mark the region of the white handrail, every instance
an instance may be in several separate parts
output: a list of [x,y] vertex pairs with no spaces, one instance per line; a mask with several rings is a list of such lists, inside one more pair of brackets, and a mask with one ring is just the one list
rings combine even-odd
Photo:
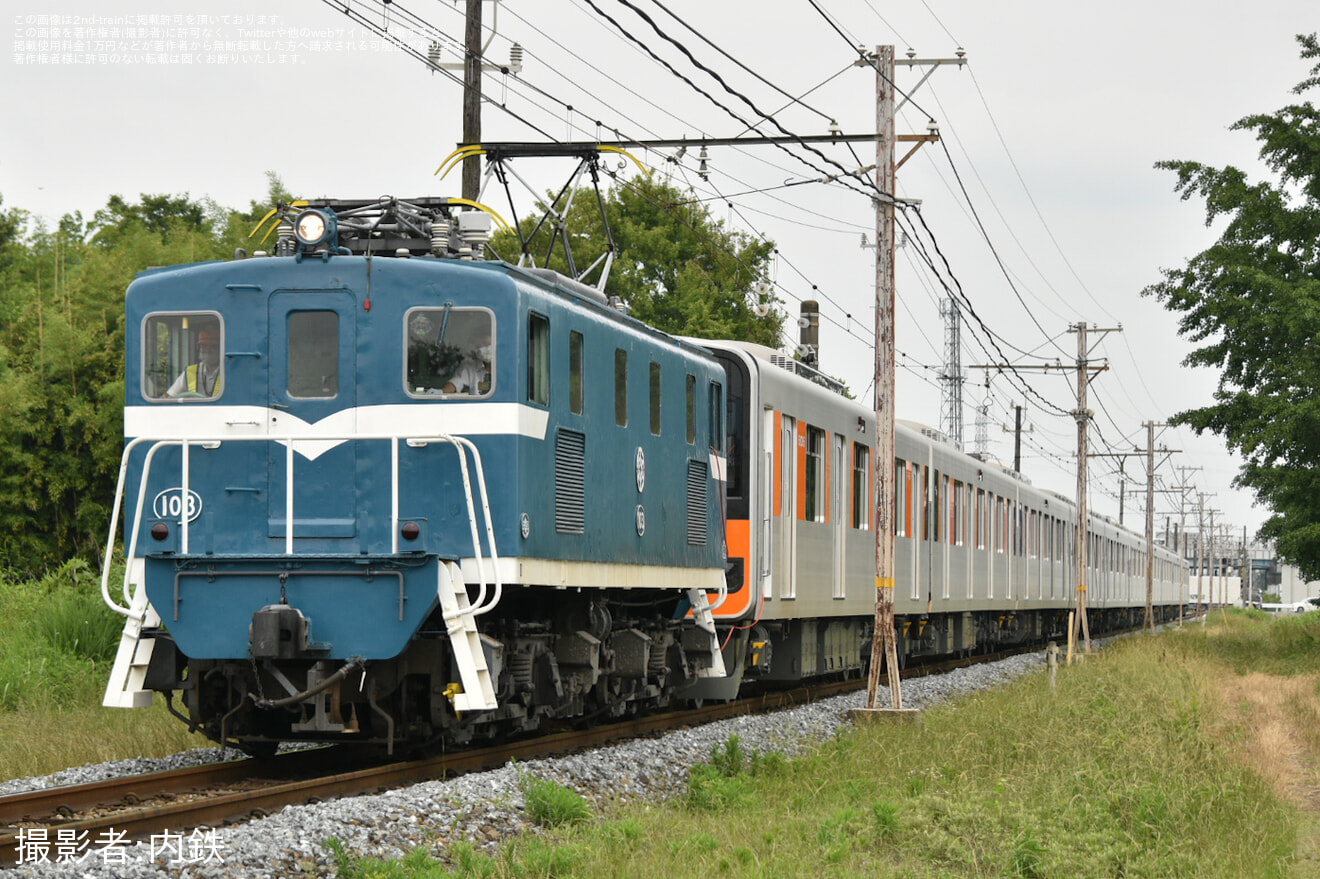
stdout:
[[[490,549],[494,587],[493,596],[488,603],[482,604],[480,594],[478,604],[472,611],[473,615],[482,615],[494,608],[502,598],[502,585],[500,577],[499,562],[483,468],[479,451],[471,441],[462,437],[454,437],[455,441],[467,447],[472,454],[486,527],[487,539]],[[469,517],[473,527],[474,548],[478,566],[482,566],[479,545],[475,531],[475,512],[472,506],[465,466],[463,467],[465,490],[468,494]],[[485,585],[483,573],[479,571],[483,594]]]
[[[278,442],[286,445],[285,515],[285,552],[294,556],[293,534],[294,510],[293,496],[294,452],[299,442],[389,441],[391,446],[391,555],[399,553],[399,441],[404,441],[412,446],[424,446],[433,442],[452,443],[458,456],[480,585],[477,601],[469,610],[475,615],[489,612],[502,598],[502,585],[488,494],[479,449],[467,438],[441,434],[411,438],[399,434],[355,433],[312,437],[256,435],[207,438],[183,438],[137,437],[127,442],[122,456],[113,505],[101,582],[103,600],[108,607],[124,616],[133,616],[130,588],[132,561],[136,556],[151,466],[157,451],[164,447],[179,446],[181,450],[180,550],[186,555],[189,551],[189,522],[187,499],[189,495],[191,446],[216,449],[224,442]],[[128,607],[119,605],[109,593],[109,576],[131,454],[138,446],[151,443],[143,463],[132,527],[128,536],[125,574],[121,591]],[[466,453],[471,452],[484,517],[494,582],[488,601],[486,578]]]

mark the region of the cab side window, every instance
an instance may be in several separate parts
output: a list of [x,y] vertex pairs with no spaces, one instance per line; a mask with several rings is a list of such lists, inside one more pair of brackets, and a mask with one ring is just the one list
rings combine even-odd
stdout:
[[550,331],[548,317],[532,312],[529,316],[528,356],[528,401],[546,406],[549,402],[550,388]]
[[212,312],[153,313],[144,320],[141,383],[142,394],[146,399],[159,402],[174,401],[206,401],[220,398],[224,389],[224,364],[223,323],[218,313]]
[[485,308],[457,308],[448,305],[438,308],[419,308],[410,310],[405,317],[406,357],[405,387],[408,395],[426,397],[455,396],[460,397],[487,396],[494,390],[496,361],[495,350],[495,323],[493,314]]

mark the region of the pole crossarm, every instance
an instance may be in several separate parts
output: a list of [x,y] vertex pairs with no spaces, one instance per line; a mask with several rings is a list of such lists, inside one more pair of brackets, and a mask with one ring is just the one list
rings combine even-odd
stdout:
[[[877,133],[845,134],[836,132],[820,135],[782,136],[758,136],[640,139],[601,140],[586,142],[563,142],[554,146],[575,146],[596,145],[649,148],[668,148],[714,146],[758,146],[803,144],[874,143],[878,137]],[[939,141],[939,134],[897,134],[894,139],[898,142],[918,144]]]

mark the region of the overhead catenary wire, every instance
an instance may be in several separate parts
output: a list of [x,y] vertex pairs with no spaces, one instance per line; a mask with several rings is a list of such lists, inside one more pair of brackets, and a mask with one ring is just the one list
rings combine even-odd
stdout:
[[[732,217],[735,213],[750,228],[756,228],[756,224],[748,221],[746,214],[749,211],[768,216],[774,215],[753,206],[740,203],[744,193],[738,192],[716,197],[718,197],[729,205]],[[831,301],[830,297],[826,296],[820,296],[843,316],[841,320],[831,322],[860,343],[864,343],[864,341],[854,330],[852,323],[853,319],[851,313],[856,308],[851,308]],[[934,260],[930,260],[931,264],[931,277],[936,278],[940,278],[939,283],[947,289],[952,287],[956,290],[955,286],[946,280],[942,279],[939,273],[935,269]],[[992,330],[987,326],[981,323],[984,328],[984,332],[992,334],[988,337],[992,339],[999,338],[998,342],[987,342],[987,349],[992,350],[1000,344],[1004,344],[1002,338],[994,336]],[[793,270],[805,275],[792,261],[787,259],[786,254],[781,252],[776,256],[783,260],[786,265],[790,266]],[[820,294],[820,286],[817,284],[811,284],[812,291],[811,295],[815,296]],[[567,108],[567,102],[561,102],[552,96],[547,99],[553,101]],[[757,193],[757,188],[753,187],[745,194],[750,195]],[[1027,384],[1024,378],[1018,375],[1017,380],[1025,386]],[[781,290],[781,294],[789,296],[791,298],[798,298],[790,293]],[[761,190],[770,190],[778,187],[760,187]],[[979,319],[972,317],[973,323],[977,323]],[[525,87],[527,83],[519,83],[520,87]],[[960,310],[965,303],[959,302]],[[802,161],[795,154],[795,160]],[[545,95],[544,90],[540,90],[541,95]],[[926,344],[931,344],[930,340],[926,339]],[[938,245],[935,245],[936,252],[938,253]],[[598,130],[601,123],[597,122]],[[869,180],[863,185],[870,184]],[[758,233],[763,237],[765,233]],[[939,257],[943,258],[942,253]]]

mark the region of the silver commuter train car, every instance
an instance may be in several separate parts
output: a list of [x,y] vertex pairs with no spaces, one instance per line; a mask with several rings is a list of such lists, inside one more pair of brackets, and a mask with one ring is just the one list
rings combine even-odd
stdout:
[[[837,382],[772,349],[748,343],[700,341],[725,367],[728,385],[727,525],[730,563],[729,594],[714,610],[717,623],[728,627],[723,636],[729,678],[699,681],[695,694],[711,698],[730,697],[743,679],[790,680],[834,673],[859,673],[867,662],[875,598],[875,553],[872,445],[876,425],[872,410],[844,396]],[[1007,468],[963,453],[927,427],[899,422],[895,447],[895,612],[900,657],[970,653],[1037,638],[1065,636],[1069,610],[1074,606],[1075,503],[1058,494],[1038,489]],[[1093,632],[1139,622],[1145,606],[1145,538],[1093,514],[1089,526],[1088,607]],[[1156,547],[1153,603],[1159,619],[1175,613],[1185,593],[1185,566],[1175,553]]]

